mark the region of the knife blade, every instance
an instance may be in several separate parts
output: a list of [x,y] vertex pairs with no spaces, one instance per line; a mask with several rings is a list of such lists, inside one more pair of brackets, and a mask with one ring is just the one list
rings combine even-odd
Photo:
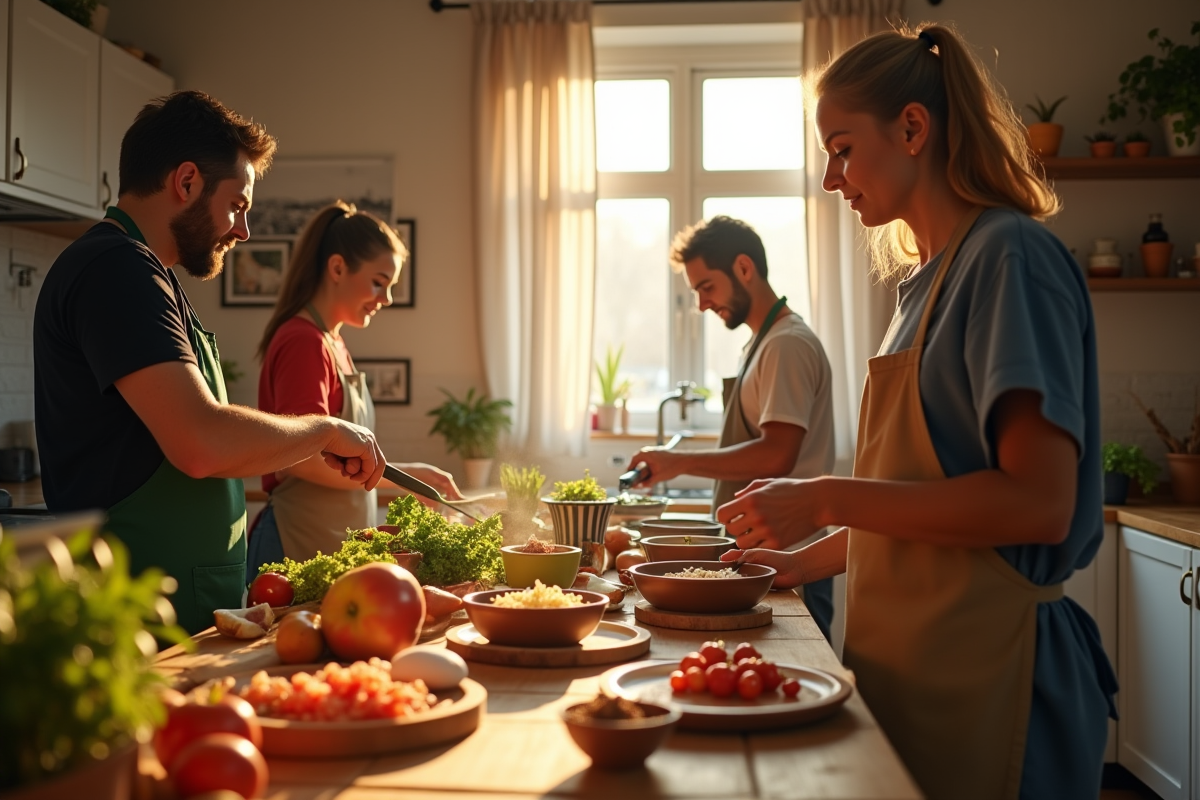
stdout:
[[440,494],[436,489],[413,476],[387,463],[383,473],[383,477],[415,494],[428,498],[448,507],[476,522],[480,521],[478,517],[474,516]]

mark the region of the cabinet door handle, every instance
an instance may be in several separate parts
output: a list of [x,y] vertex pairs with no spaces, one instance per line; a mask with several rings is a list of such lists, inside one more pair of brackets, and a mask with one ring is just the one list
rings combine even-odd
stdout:
[[112,198],[112,190],[107,177],[107,173],[105,170],[102,174],[102,184],[105,190],[105,196],[100,205],[101,208],[106,208],[110,205]]
[[1189,568],[1181,577],[1179,588],[1181,601],[1186,605],[1190,607],[1192,606],[1191,598],[1184,587],[1186,581],[1193,576],[1193,571]]
[[20,138],[18,136],[14,141],[15,154],[20,160],[20,167],[14,172],[13,181],[20,180],[24,175],[28,165],[28,160],[21,148]]

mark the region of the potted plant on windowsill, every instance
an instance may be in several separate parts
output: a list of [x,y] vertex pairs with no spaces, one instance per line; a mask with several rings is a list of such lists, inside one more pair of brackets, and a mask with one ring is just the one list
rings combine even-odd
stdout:
[[1158,465],[1145,456],[1140,447],[1133,445],[1127,446],[1116,443],[1106,443],[1102,449],[1102,467],[1104,475],[1104,503],[1110,505],[1124,505],[1127,498],[1130,481],[1136,481],[1144,495],[1149,494],[1157,484]]
[[1126,117],[1130,105],[1136,107],[1141,119],[1162,120],[1169,154],[1173,156],[1200,156],[1200,22],[1193,22],[1190,33],[1198,39],[1197,45],[1177,44],[1165,36],[1160,37],[1158,28],[1151,30],[1147,36],[1162,52],[1161,56],[1148,55],[1128,65],[1119,77],[1120,89],[1109,96],[1108,112],[1102,120],[1116,120]]
[[1154,428],[1157,435],[1167,448],[1168,467],[1172,492],[1177,502],[1188,505],[1200,505],[1200,392],[1198,395],[1189,435],[1183,438],[1174,437],[1163,424],[1153,409],[1146,407],[1138,396],[1131,392],[1134,399]]
[[1028,103],[1026,107],[1033,111],[1038,121],[1027,125],[1031,147],[1037,155],[1043,158],[1056,157],[1061,143],[1064,129],[1062,125],[1052,121],[1057,108],[1067,99],[1064,95],[1048,105],[1035,95],[1037,106]]
[[448,400],[427,413],[436,419],[430,433],[442,435],[445,439],[448,452],[460,454],[464,460],[464,488],[478,489],[486,486],[500,433],[511,428],[511,419],[505,411],[513,405],[507,399],[491,399],[484,393],[477,395],[472,387],[461,401],[444,389],[440,389]]
[[1108,132],[1100,131],[1093,135],[1084,137],[1089,144],[1091,156],[1095,158],[1110,158],[1115,156],[1116,148],[1116,143],[1114,135]]
[[597,406],[598,430],[613,433],[620,408],[618,404],[628,393],[630,386],[629,381],[618,382],[618,375],[624,349],[623,345],[614,352],[610,344],[607,350],[604,364],[597,362],[595,366],[601,400]]
[[118,540],[96,539],[85,531],[65,542],[53,537],[42,542],[50,558],[23,565],[11,536],[0,538],[0,737],[0,794],[10,800],[46,800],[87,797],[91,800],[128,800],[135,769],[138,742],[148,741],[154,727],[165,722],[165,710],[160,696],[166,680],[151,669],[159,640],[186,643],[187,634],[174,624],[174,611],[162,594],[173,590],[175,582],[153,568],[132,579],[128,574],[128,552]]
[[1151,145],[1146,135],[1139,131],[1133,131],[1126,136],[1123,146],[1123,151],[1125,156],[1131,158],[1139,158],[1148,156],[1150,151]]

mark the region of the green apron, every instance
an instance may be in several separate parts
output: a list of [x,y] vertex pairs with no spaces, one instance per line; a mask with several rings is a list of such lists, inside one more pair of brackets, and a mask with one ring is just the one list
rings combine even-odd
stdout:
[[[241,479],[216,478],[194,479],[177,470],[165,457],[157,470],[142,486],[108,510],[108,529],[126,544],[130,552],[132,575],[152,566],[162,569],[178,581],[178,590],[170,598],[181,624],[191,635],[212,626],[215,608],[240,608],[245,585],[246,519],[244,486]],[[215,335],[203,329],[189,302],[187,309],[189,338],[201,373],[219,403],[228,403]],[[145,240],[132,219],[123,211],[111,206],[105,216],[119,222],[130,237],[145,245]]]

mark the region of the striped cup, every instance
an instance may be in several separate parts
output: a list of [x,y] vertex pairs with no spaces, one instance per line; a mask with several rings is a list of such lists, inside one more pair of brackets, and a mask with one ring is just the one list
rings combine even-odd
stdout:
[[581,547],[584,542],[596,542],[603,543],[608,521],[616,504],[616,498],[609,498],[599,501],[558,501],[545,497],[541,500],[546,503],[550,510],[556,544]]

